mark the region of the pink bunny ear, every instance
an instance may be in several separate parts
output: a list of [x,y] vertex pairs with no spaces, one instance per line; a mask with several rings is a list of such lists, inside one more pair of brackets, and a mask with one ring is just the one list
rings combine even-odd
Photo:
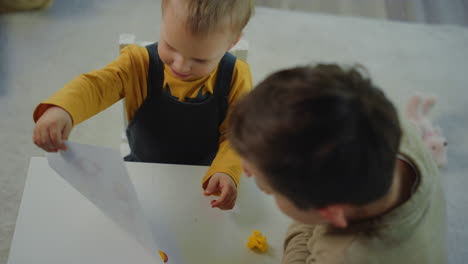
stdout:
[[427,116],[435,104],[436,100],[435,96],[430,95],[432,96],[427,96],[427,97],[423,99],[422,108],[422,115]]
[[419,120],[421,117],[419,112],[419,108],[421,103],[421,96],[419,95],[414,95],[409,98],[406,108],[406,115],[408,119],[415,121]]

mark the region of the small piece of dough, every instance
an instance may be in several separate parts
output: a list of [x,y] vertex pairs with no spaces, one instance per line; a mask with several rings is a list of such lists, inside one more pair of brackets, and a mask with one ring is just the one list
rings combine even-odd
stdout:
[[163,251],[159,251],[159,253],[161,257],[161,258],[165,264],[166,263],[168,262],[168,257]]
[[266,238],[266,236],[262,236],[261,232],[256,230],[254,230],[253,233],[253,235],[249,237],[249,239],[247,243],[247,247],[253,250],[254,250],[264,253],[262,252],[266,252],[268,248],[268,244]]

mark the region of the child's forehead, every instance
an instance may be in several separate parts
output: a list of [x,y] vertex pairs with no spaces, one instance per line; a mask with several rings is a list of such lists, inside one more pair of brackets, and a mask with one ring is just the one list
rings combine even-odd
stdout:
[[188,34],[178,34],[181,32],[167,30],[163,36],[162,34],[162,39],[178,52],[186,57],[202,60],[210,60],[215,59],[222,56],[225,52],[228,47],[228,43],[225,38],[211,37],[201,38],[193,37]]

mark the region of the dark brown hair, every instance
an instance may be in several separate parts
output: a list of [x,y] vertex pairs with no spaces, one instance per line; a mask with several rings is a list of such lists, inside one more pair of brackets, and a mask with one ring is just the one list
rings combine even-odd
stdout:
[[297,207],[302,209],[321,208],[327,205],[343,203],[357,205],[362,205],[377,200],[387,193],[392,182],[396,156],[399,147],[401,132],[396,109],[380,89],[376,88],[368,78],[364,77],[364,68],[360,66],[346,69],[334,64],[323,65],[299,67],[277,72],[269,76],[235,106],[230,116],[230,130],[229,138],[233,146],[241,156],[255,165],[262,173],[274,189],[292,200]]

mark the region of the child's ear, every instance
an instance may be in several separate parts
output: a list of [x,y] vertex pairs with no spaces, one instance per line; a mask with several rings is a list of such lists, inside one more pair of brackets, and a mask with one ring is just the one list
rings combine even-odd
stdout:
[[244,167],[243,169],[244,173],[246,176],[246,177],[250,178],[252,175],[252,174],[248,169]]
[[346,206],[344,205],[330,205],[325,207],[318,210],[320,215],[324,218],[330,223],[337,227],[343,228],[347,228],[348,222],[346,218],[345,210]]
[[228,51],[232,49],[239,41],[243,36],[244,34],[244,32],[241,32],[233,41],[230,46],[229,45]]
[[249,168],[248,167],[247,163],[244,159],[242,162],[242,168],[244,173],[247,177],[251,177],[252,175],[252,174]]

